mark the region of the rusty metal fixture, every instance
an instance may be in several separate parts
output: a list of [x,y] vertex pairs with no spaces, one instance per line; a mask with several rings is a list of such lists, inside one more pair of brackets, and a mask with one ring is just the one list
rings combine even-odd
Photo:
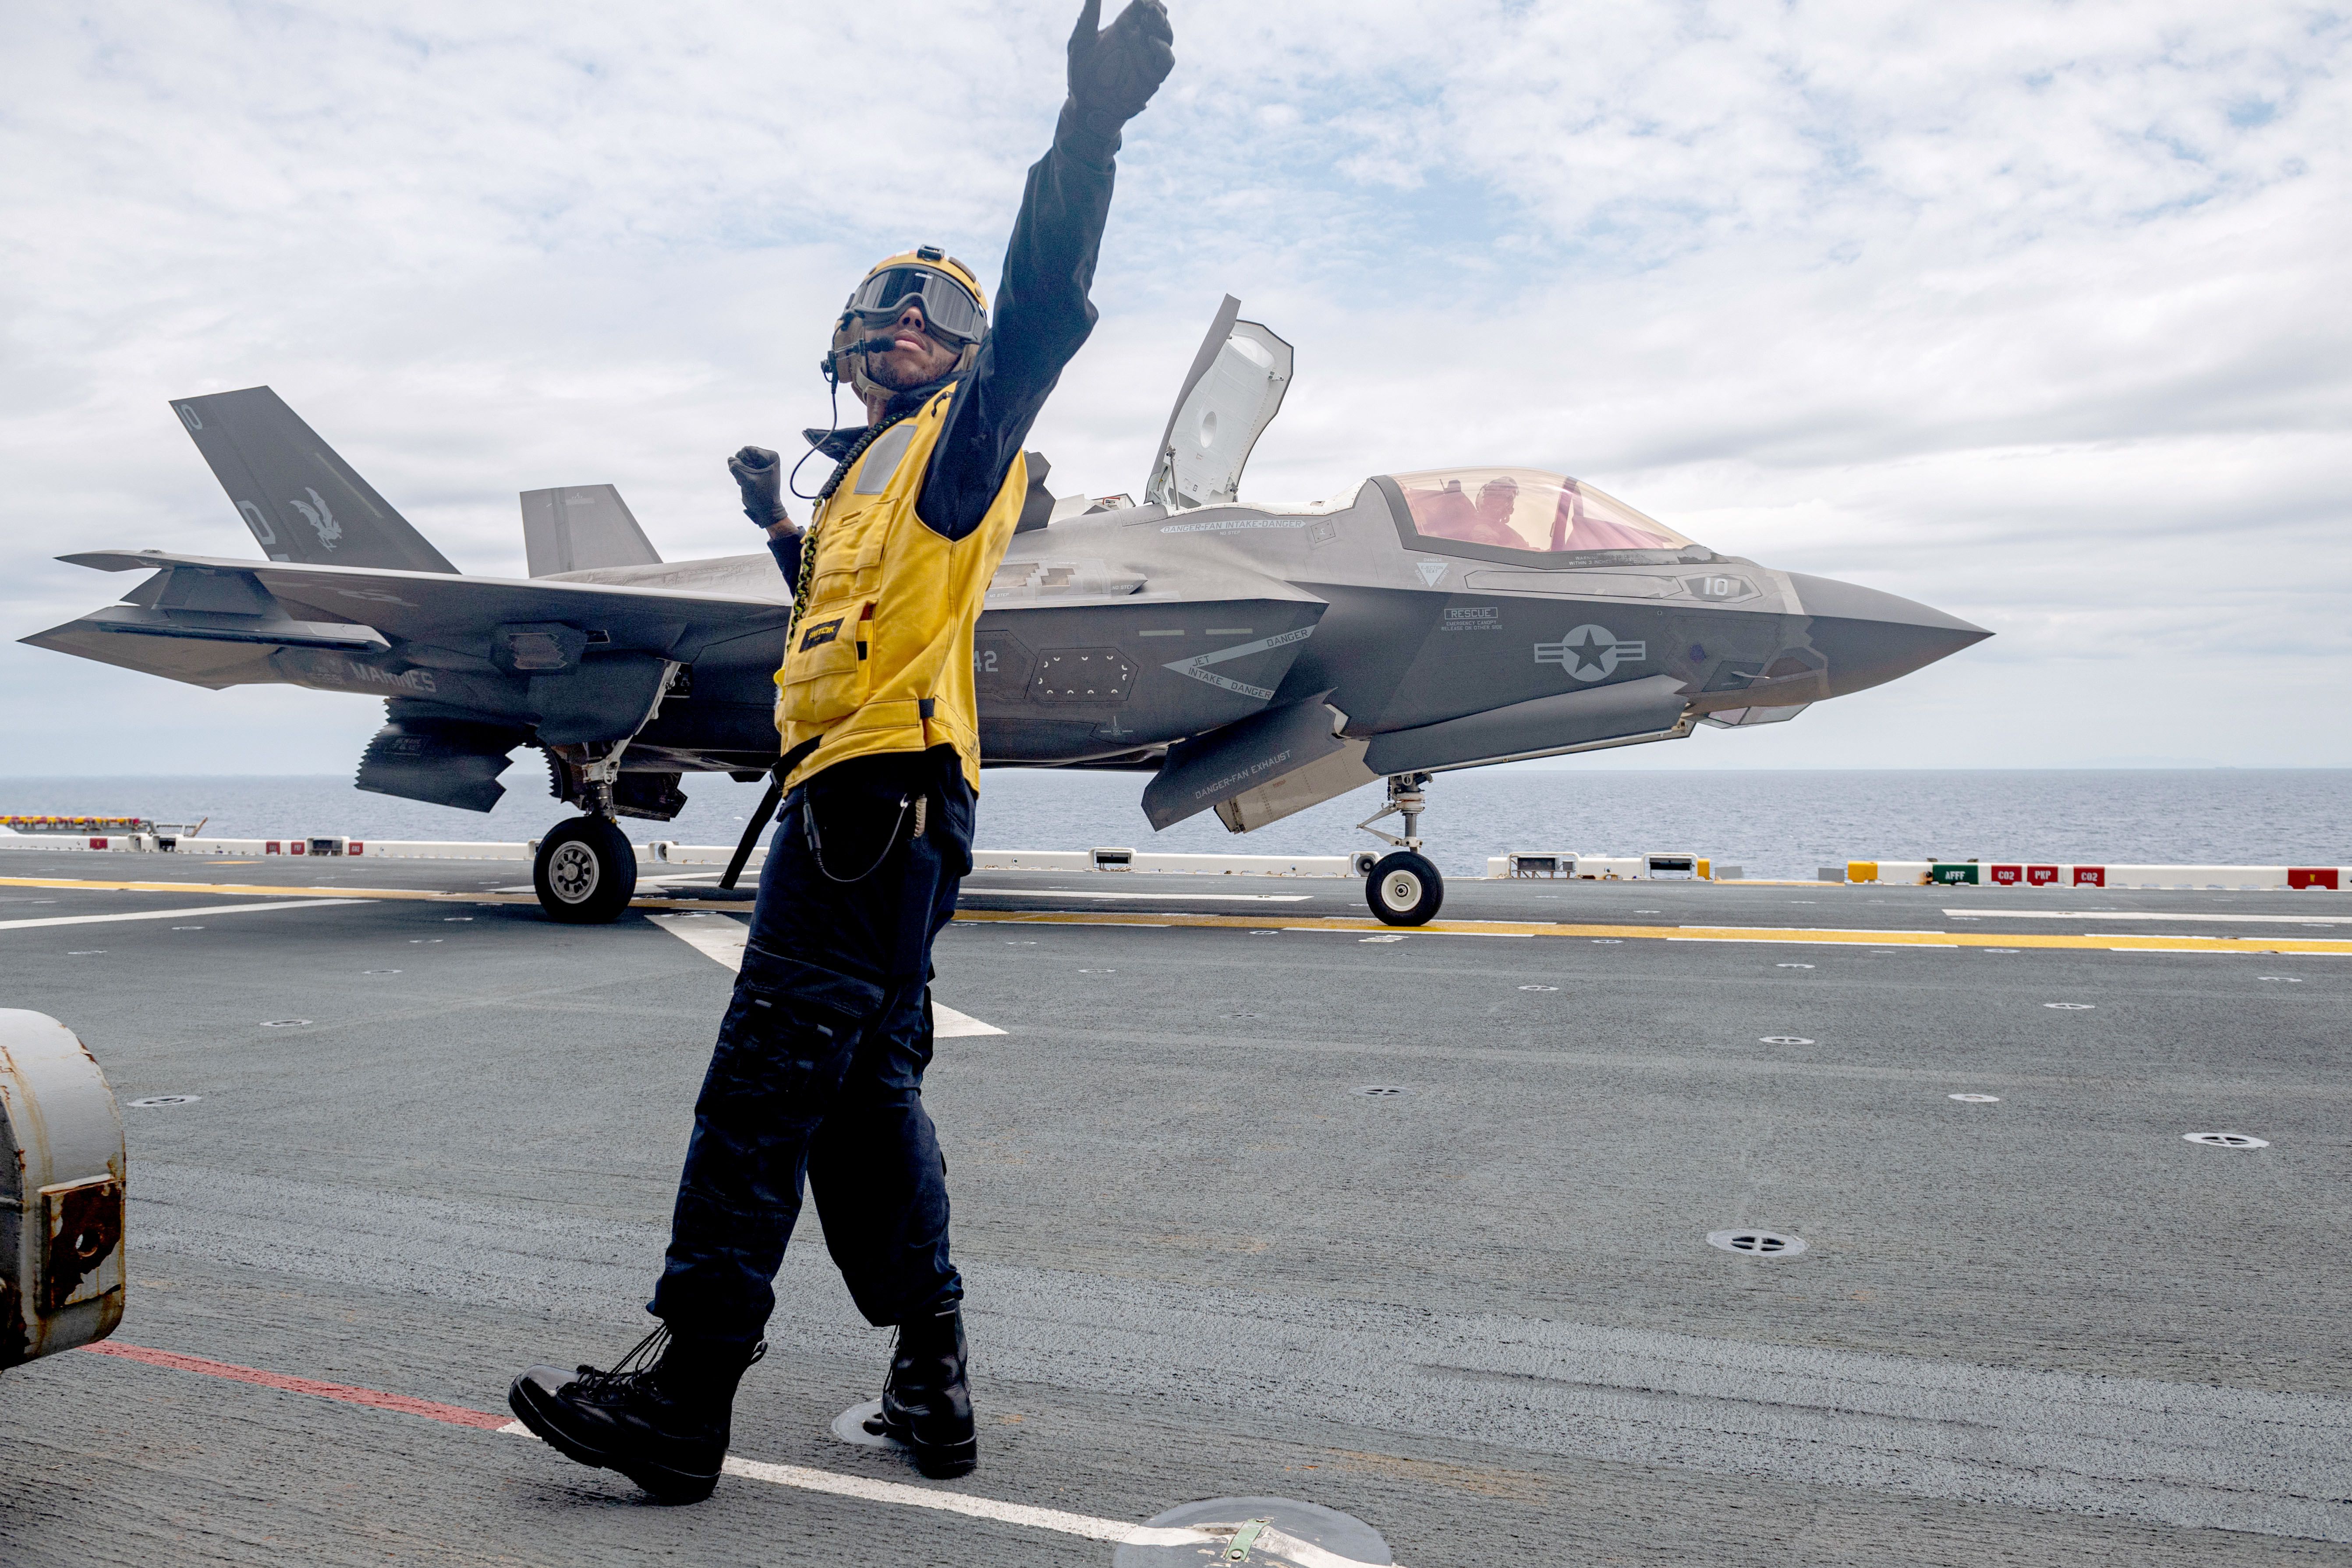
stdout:
[[122,1317],[126,1291],[123,1236],[127,1165],[121,1124],[114,1099],[94,1058],[71,1030],[45,1014],[0,1008],[0,1369],[102,1339],[111,1333]]

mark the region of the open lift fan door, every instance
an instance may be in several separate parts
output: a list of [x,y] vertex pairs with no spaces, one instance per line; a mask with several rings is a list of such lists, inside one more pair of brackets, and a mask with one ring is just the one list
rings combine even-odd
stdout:
[[1239,300],[1228,295],[1192,367],[1164,436],[1146,498],[1175,510],[1234,502],[1240,478],[1257,438],[1277,413],[1293,374],[1292,346],[1259,323],[1237,321]]

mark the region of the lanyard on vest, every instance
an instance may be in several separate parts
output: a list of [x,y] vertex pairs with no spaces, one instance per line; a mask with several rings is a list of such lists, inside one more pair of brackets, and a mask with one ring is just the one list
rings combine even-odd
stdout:
[[873,443],[893,426],[915,416],[927,404],[869,426],[836,467],[815,499],[819,515],[814,519],[804,541],[794,588],[794,602],[784,647],[788,658],[803,616],[810,600],[824,512],[836,489]]

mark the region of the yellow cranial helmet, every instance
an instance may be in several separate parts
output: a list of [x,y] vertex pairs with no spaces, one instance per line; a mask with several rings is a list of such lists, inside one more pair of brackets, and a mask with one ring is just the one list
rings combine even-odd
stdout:
[[831,381],[851,380],[861,395],[887,395],[889,391],[866,378],[861,346],[877,329],[893,321],[911,304],[920,307],[929,334],[961,351],[951,374],[964,371],[972,362],[988,326],[984,292],[969,268],[937,247],[926,246],[877,262],[851,294],[838,318],[824,368]]

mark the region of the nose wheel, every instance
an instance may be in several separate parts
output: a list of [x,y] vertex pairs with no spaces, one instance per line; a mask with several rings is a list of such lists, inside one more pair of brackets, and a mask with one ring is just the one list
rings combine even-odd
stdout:
[[1366,883],[1367,899],[1372,911],[1383,923],[1393,926],[1419,926],[1434,918],[1443,901],[1443,880],[1435,866],[1423,856],[1409,850],[1401,850],[1383,857],[1376,864]]
[[[1384,923],[1394,926],[1419,926],[1436,916],[1444,898],[1443,879],[1436,867],[1420,852],[1423,844],[1417,834],[1418,821],[1427,806],[1423,791],[1430,779],[1426,773],[1390,775],[1385,807],[1358,826],[1397,848],[1374,863],[1366,881],[1367,900],[1372,911]],[[1403,837],[1389,834],[1371,826],[1392,814],[1402,817]]]

